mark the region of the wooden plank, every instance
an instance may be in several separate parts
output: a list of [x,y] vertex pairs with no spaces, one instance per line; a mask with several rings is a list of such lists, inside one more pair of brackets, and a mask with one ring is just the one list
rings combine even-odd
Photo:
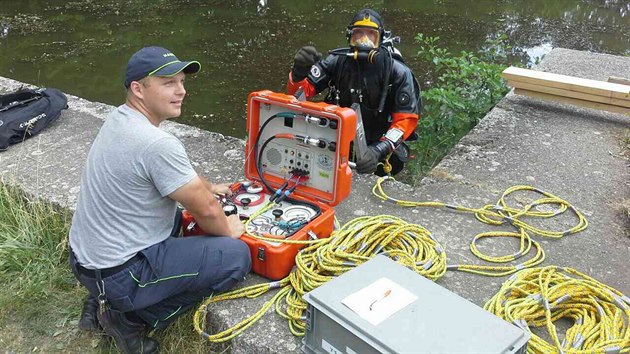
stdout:
[[593,95],[575,91],[570,91],[552,87],[535,85],[518,81],[508,81],[508,86],[521,89],[549,94],[557,96],[561,96],[588,101],[630,108],[630,100],[621,100],[616,98]]
[[620,99],[630,100],[630,86],[607,82],[580,78],[519,68],[513,67],[509,67],[503,71],[502,77],[508,80],[524,82],[535,85],[552,87],[595,95]]
[[570,104],[594,109],[607,111],[624,114],[625,115],[630,116],[630,109],[622,107],[603,104],[595,102],[586,101],[567,97],[557,96],[549,94],[538,92],[515,88],[515,94],[528,96],[545,100],[557,102]]
[[607,81],[611,83],[615,83],[625,85],[630,85],[630,79],[621,77],[611,76],[610,76]]

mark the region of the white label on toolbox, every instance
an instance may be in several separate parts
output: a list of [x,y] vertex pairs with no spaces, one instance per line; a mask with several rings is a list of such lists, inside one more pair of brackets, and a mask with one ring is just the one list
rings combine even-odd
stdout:
[[417,300],[417,296],[412,293],[398,284],[387,278],[381,278],[376,281],[342,300],[342,303],[352,310],[359,316],[370,323],[375,326],[410,304]]
[[326,340],[322,339],[322,349],[331,354],[344,354],[343,352],[337,349],[329,343]]

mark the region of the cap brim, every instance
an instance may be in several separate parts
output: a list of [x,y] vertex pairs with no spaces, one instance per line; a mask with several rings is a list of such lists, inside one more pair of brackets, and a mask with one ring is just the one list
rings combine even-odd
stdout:
[[175,61],[165,65],[157,70],[149,74],[148,76],[163,76],[167,77],[175,75],[182,71],[187,74],[194,74],[200,71],[201,67],[200,63],[196,61]]

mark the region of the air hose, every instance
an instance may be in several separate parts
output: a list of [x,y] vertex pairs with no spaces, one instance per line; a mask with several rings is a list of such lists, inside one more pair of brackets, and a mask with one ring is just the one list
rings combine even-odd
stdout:
[[[528,343],[528,353],[562,353],[567,354],[598,353],[605,354],[630,352],[630,299],[614,289],[594,279],[571,268],[550,266],[523,270],[511,276],[502,286],[500,290],[483,307],[501,318],[518,326],[532,335]],[[560,319],[568,320],[572,323],[560,340],[557,324]],[[546,329],[545,339],[537,334]],[[531,328],[538,329],[535,334]]]
[[[384,254],[429,279],[436,280],[446,273],[446,255],[443,247],[420,225],[408,223],[394,216],[383,215],[371,217],[361,217],[352,220],[333,232],[331,236],[301,250],[296,257],[296,267],[289,276],[281,280],[247,287],[211,297],[204,301],[194,315],[195,330],[202,336],[212,342],[225,342],[237,336],[263,316],[265,312],[275,304],[276,313],[288,320],[291,333],[297,336],[303,336],[305,332],[304,313],[307,306],[301,297],[306,293],[316,288],[331,279],[361,264],[379,254]],[[277,288],[281,289],[253,315],[240,322],[231,328],[216,334],[210,334],[205,331],[207,309],[211,304],[222,301],[246,297],[253,298]]]
[[[512,262],[526,255],[534,248],[536,252],[531,258],[517,265],[474,265],[470,264],[452,265],[447,266],[447,270],[456,270],[488,276],[503,276],[515,273],[519,270],[535,266],[543,262],[545,258],[545,254],[540,244],[530,238],[529,233],[552,238],[558,238],[577,233],[586,229],[589,224],[583,214],[566,201],[552,194],[530,186],[519,185],[508,188],[494,205],[487,205],[482,208],[472,208],[440,202],[407,201],[391,197],[383,190],[384,181],[396,181],[391,177],[380,177],[372,189],[372,194],[381,199],[405,207],[424,207],[445,208],[461,212],[473,213],[478,220],[484,223],[497,226],[507,224],[516,228],[517,232],[498,231],[481,233],[475,236],[470,245],[470,249],[473,254],[482,260],[494,263],[505,263]],[[480,252],[476,243],[483,238],[497,238],[499,237],[519,238],[520,242],[520,249],[516,253],[497,257],[487,255]],[[544,219],[555,217],[563,213],[569,209],[577,218],[577,224],[567,230],[559,231],[552,231],[539,228],[522,220],[524,217]],[[544,196],[520,208],[509,206],[506,199],[509,195],[519,191],[531,192]],[[551,211],[539,211],[537,206],[552,205],[557,207]]]

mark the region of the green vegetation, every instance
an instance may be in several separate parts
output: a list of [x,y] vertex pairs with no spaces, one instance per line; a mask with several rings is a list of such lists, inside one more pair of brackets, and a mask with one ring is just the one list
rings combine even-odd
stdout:
[[412,153],[415,157],[409,167],[409,173],[417,182],[437,164],[459,140],[471,130],[495,105],[509,90],[500,75],[507,66],[509,47],[504,44],[506,37],[502,36],[494,40],[489,40],[483,48],[476,53],[462,51],[457,56],[438,46],[439,37],[429,37],[419,33],[415,38],[420,47],[418,54],[425,62],[433,64],[433,76],[437,78],[429,88],[425,87],[422,93],[423,107],[418,128],[419,140],[411,144]]
[[[0,307],[2,315],[17,313],[25,320],[66,317],[65,309],[70,303],[67,294],[73,291],[74,285],[71,281],[72,276],[69,270],[65,267],[66,245],[65,237],[69,223],[69,215],[46,204],[32,202],[17,189],[0,185],[0,283],[4,284],[0,291]],[[42,322],[31,324],[31,330],[38,332],[46,331],[50,324]],[[43,311],[40,303],[52,302],[64,305],[56,308],[50,308],[54,312]]]
[[[33,202],[17,189],[0,184],[0,281],[3,285],[0,289],[0,322],[2,346],[19,351],[30,351],[37,347],[42,348],[50,345],[37,339],[61,335],[58,330],[77,317],[74,313],[80,307],[80,300],[84,295],[74,284],[72,275],[65,263],[66,251],[66,237],[70,218],[68,214],[57,210],[50,205]],[[51,343],[53,349],[56,343]]]
[[[77,326],[83,299],[88,292],[74,279],[67,262],[67,238],[71,217],[69,212],[45,203],[34,200],[16,188],[10,187],[0,181],[0,285],[0,349],[19,353],[36,352],[117,353],[112,343],[99,334],[79,332]],[[183,353],[208,353],[210,348],[194,331],[192,323],[192,313],[188,313],[163,332],[155,335],[161,343],[162,352]]]

